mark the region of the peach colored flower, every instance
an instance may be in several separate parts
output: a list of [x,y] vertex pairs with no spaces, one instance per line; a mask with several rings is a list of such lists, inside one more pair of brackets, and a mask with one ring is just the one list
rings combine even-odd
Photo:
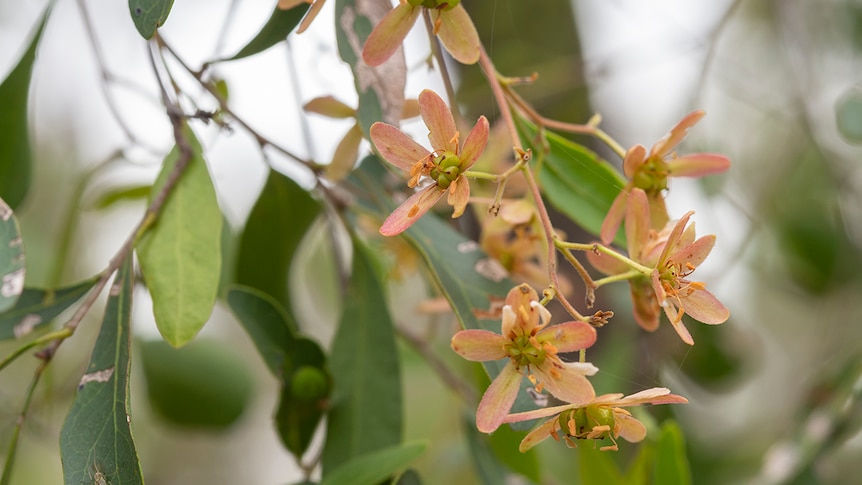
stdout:
[[624,174],[628,177],[629,181],[615,199],[602,225],[600,234],[603,244],[609,244],[614,238],[625,213],[625,208],[631,192],[634,187],[643,189],[648,197],[653,228],[660,229],[667,223],[668,218],[663,192],[668,186],[667,177],[699,177],[726,171],[730,165],[730,160],[726,156],[709,153],[697,153],[678,157],[672,150],[687,136],[687,130],[693,126],[706,114],[702,111],[695,111],[686,116],[647,152],[644,146],[636,145],[627,151],[623,164]]
[[673,394],[666,388],[651,388],[626,397],[620,393],[604,395],[597,397],[587,404],[555,406],[506,416],[503,423],[512,423],[550,416],[554,416],[532,430],[521,442],[519,450],[524,453],[550,436],[560,442],[561,437],[569,447],[577,447],[572,438],[578,439],[609,440],[612,444],[600,447],[601,451],[618,451],[617,438],[621,437],[632,443],[637,443],[646,437],[646,427],[623,408],[648,404],[688,403],[687,398]]
[[509,291],[502,313],[502,334],[478,329],[462,330],[453,337],[451,346],[461,356],[472,361],[489,361],[508,358],[509,360],[485,392],[477,410],[477,427],[481,432],[490,433],[500,425],[516,399],[522,377],[525,373],[540,392],[545,387],[553,395],[568,402],[582,404],[590,402],[596,395],[586,376],[594,374],[598,369],[590,363],[565,363],[557,356],[558,352],[571,352],[592,346],[596,339],[596,330],[587,323],[574,321],[548,327],[551,316],[549,311],[539,303],[537,293],[529,285],[523,284]]
[[289,10],[303,3],[307,3],[311,5],[302,20],[297,30],[297,34],[301,34],[307,29],[310,24],[316,17],[322,8],[326,0],[279,0],[277,7],[281,10]]
[[480,53],[480,43],[478,34],[469,16],[459,0],[400,0],[399,4],[385,16],[372,31],[363,48],[362,58],[369,66],[377,66],[386,61],[399,47],[414,24],[423,8],[429,10],[434,26],[434,31],[446,49],[455,59],[464,64],[473,64],[478,61]]
[[402,233],[448,192],[447,202],[454,207],[453,219],[463,214],[470,196],[469,183],[463,173],[470,169],[484,149],[488,138],[489,124],[485,117],[481,116],[468,135],[462,147],[458,147],[459,135],[452,115],[445,103],[435,92],[425,89],[419,96],[420,114],[429,130],[428,136],[433,152],[424,148],[394,126],[380,122],[374,123],[370,129],[371,139],[381,157],[389,163],[410,173],[408,186],[413,188],[420,184],[420,177],[430,177],[432,183],[417,192],[400,205],[384,222],[379,232],[387,237]]

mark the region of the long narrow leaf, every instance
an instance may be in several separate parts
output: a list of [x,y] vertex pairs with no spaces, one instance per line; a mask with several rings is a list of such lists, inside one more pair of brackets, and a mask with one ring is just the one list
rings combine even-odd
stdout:
[[50,290],[35,288],[25,288],[23,292],[13,308],[0,315],[0,340],[15,338],[21,338],[38,328],[47,324],[84,295],[94,285],[98,278],[94,277],[74,285],[54,290]]
[[17,221],[10,207],[0,197],[0,313],[7,311],[15,305],[24,289],[25,270],[23,245]]

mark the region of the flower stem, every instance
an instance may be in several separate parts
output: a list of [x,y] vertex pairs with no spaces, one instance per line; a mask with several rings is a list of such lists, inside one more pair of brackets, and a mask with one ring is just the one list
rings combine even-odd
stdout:
[[558,239],[554,241],[558,248],[565,249],[570,249],[580,251],[590,251],[602,253],[620,261],[639,273],[648,276],[652,273],[653,268],[642,265],[631,259],[601,244],[595,243],[586,244],[563,241]]

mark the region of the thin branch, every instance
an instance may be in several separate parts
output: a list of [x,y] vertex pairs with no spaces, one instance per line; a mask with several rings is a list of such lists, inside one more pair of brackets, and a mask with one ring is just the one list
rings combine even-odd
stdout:
[[44,359],[35,372],[27,391],[24,403],[16,421],[15,427],[9,442],[4,466],[2,476],[0,476],[0,485],[10,485],[11,479],[17,448],[18,441],[29,410],[36,387],[48,364],[50,359]]
[[430,17],[429,10],[425,8],[422,9],[423,18],[427,33],[429,37],[429,42],[432,54],[437,64],[448,98],[450,109],[453,113],[455,117],[457,126],[461,126],[466,124],[456,101],[456,96],[452,80],[441,49],[439,40],[433,31],[434,27]]

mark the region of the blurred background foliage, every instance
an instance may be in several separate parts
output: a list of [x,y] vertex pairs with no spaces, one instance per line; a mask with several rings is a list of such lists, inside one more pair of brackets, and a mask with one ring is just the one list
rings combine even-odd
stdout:
[[[450,314],[415,310],[438,292],[401,241],[374,241],[375,249],[400,256],[384,268],[401,364],[405,440],[426,439],[433,444],[414,465],[423,483],[593,483],[597,466],[635,471],[651,452],[684,443],[664,418],[676,418],[682,431],[692,484],[752,483],[839,484],[862,474],[859,394],[862,387],[862,163],[862,3],[856,0],[590,1],[495,2],[464,0],[488,51],[503,75],[539,77],[518,91],[545,117],[577,123],[601,112],[605,129],[624,145],[653,143],[687,112],[701,107],[709,114],[684,144],[684,150],[727,153],[734,163],[728,174],[695,182],[674,180],[668,202],[672,216],[694,207],[699,233],[718,233],[717,249],[699,274],[731,310],[731,320],[718,327],[688,324],[697,345],[686,347],[665,324],[654,335],[639,331],[629,313],[625,287],[600,290],[598,307],[618,310],[588,355],[601,370],[594,381],[597,391],[627,393],[662,384],[691,399],[690,405],[636,412],[650,425],[648,441],[603,455],[547,442],[526,456],[516,453],[521,433],[505,428],[488,437],[474,431],[471,410],[428,363],[427,354],[484,387],[486,374],[452,354],[448,342],[457,324]],[[136,140],[115,123],[75,1],[57,1],[36,62],[30,105],[34,163],[30,192],[18,210],[28,258],[28,286],[68,286],[99,272],[139,216],[146,192],[171,141],[139,38],[124,6],[91,6],[107,63],[117,75],[106,82]],[[288,483],[301,475],[271,423],[286,382],[274,382],[250,338],[220,302],[198,343],[177,351],[158,343],[146,292],[138,289],[133,314],[136,337],[131,384],[136,438],[148,484]],[[220,137],[212,126],[202,136],[227,222],[225,241],[248,259],[225,264],[239,269],[224,280],[279,288],[277,299],[297,321],[297,330],[329,350],[342,304],[339,295],[345,251],[316,215],[323,210],[315,200],[304,200],[300,224],[311,229],[303,239],[271,227],[245,227],[273,237],[238,237],[248,214],[279,210],[279,197],[257,199],[265,185],[302,193],[309,181],[272,153],[272,162],[296,181],[268,171],[249,136]],[[349,122],[313,119],[304,128],[298,114],[303,101],[331,93],[351,104],[352,79],[336,54],[330,4],[307,32],[266,53],[218,68],[237,110],[282,144],[325,162]],[[19,451],[15,483],[60,483],[57,436],[96,333],[96,310],[60,354],[35,395]],[[246,1],[197,2],[178,2],[161,32],[195,62],[235,51],[259,30],[272,6]],[[0,0],[0,70],[5,78],[23,51],[42,6]],[[24,388],[37,362],[24,359],[0,374],[0,452],[13,428]],[[477,65],[456,69],[458,98],[469,118],[498,113]],[[409,94],[437,81],[426,70],[424,36],[408,37]],[[268,281],[255,254],[274,249],[284,258],[270,263],[290,273],[289,283]],[[555,222],[573,240],[589,239],[558,213]],[[620,162],[593,139],[574,138],[614,163]],[[457,221],[464,233],[477,236],[476,218]],[[93,170],[122,147],[120,163]],[[186,407],[194,399],[208,402],[206,415]],[[7,355],[15,346],[2,340],[0,354]],[[573,276],[575,296],[583,289]]]

